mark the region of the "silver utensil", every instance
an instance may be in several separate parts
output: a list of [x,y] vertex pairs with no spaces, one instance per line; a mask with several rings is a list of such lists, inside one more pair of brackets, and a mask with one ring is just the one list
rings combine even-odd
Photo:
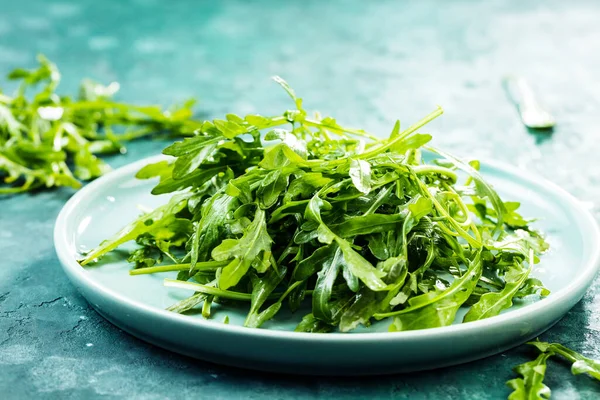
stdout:
[[504,86],[509,96],[518,109],[522,121],[525,126],[532,129],[550,129],[555,126],[556,122],[553,116],[541,105],[529,83],[523,77],[508,77],[504,79]]

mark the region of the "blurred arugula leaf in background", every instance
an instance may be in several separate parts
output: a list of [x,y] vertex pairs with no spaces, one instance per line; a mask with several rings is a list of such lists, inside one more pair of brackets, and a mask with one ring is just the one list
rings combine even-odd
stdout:
[[[8,80],[18,81],[18,88],[12,96],[0,91],[0,194],[12,194],[39,188],[49,188],[63,186],[79,188],[82,181],[92,180],[111,169],[98,155],[125,153],[124,143],[139,138],[155,134],[182,136],[191,136],[195,130],[201,127],[201,123],[192,119],[194,100],[189,100],[182,105],[164,110],[157,106],[140,106],[116,102],[112,99],[119,89],[119,84],[115,82],[105,85],[89,80],[82,80],[78,96],[71,97],[59,95],[56,91],[61,79],[61,75],[56,65],[41,54],[38,58],[39,66],[34,69],[16,69],[8,74]],[[188,169],[199,164],[202,160],[194,159]]]

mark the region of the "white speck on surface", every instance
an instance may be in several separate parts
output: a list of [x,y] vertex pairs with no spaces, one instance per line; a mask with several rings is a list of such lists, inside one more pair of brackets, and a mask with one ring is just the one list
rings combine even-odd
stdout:
[[91,50],[97,51],[101,51],[111,49],[116,47],[120,44],[117,38],[109,36],[93,36],[88,41],[88,45]]
[[88,343],[87,342],[86,347],[93,347],[93,343]]
[[219,378],[218,377],[218,375],[216,374],[211,374],[210,376],[215,379]]
[[15,345],[11,346],[0,348],[0,364],[10,365],[14,365],[23,364],[33,361],[37,354],[37,350],[35,347],[23,345]]
[[79,319],[82,320],[87,320],[87,317],[85,316],[80,316]]
[[115,197],[111,196],[107,196],[106,199],[110,202],[115,202]]

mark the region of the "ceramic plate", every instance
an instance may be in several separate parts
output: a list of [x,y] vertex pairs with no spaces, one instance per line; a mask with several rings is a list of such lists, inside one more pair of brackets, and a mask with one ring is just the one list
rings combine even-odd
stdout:
[[[213,306],[214,318],[205,321],[200,315],[186,316],[165,311],[166,307],[192,294],[188,291],[163,287],[163,278],[175,278],[175,273],[135,276],[128,275],[129,265],[123,261],[123,255],[108,256],[97,266],[82,268],[76,261],[81,251],[93,248],[141,213],[139,207],[154,207],[166,202],[169,196],[151,196],[150,191],[156,181],[134,179],[135,174],[142,166],[160,159],[156,157],[140,161],[117,170],[91,183],[74,195],[60,213],[55,228],[55,246],[61,263],[70,280],[97,311],[115,325],[141,339],[173,351],[212,362],[254,369],[294,373],[343,375],[392,373],[436,368],[466,362],[501,352],[535,337],[556,323],[583,295],[595,276],[598,266],[600,237],[595,221],[577,200],[555,185],[509,166],[493,163],[482,163],[482,173],[494,186],[503,198],[521,202],[523,215],[541,218],[536,226],[547,234],[551,249],[536,266],[533,275],[541,279],[552,292],[547,298],[513,307],[499,316],[476,322],[432,329],[390,333],[386,331],[389,322],[383,321],[353,333],[312,334],[292,332],[302,314],[282,314],[259,330],[241,327],[245,314],[245,309],[224,309]],[[229,316],[230,324],[223,324],[224,316]],[[457,316],[457,322],[462,319],[466,309]]]

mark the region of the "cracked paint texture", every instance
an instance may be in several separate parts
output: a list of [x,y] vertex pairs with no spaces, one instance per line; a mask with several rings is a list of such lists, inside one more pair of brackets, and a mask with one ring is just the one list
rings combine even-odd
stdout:
[[[194,96],[201,98],[199,109],[205,118],[221,117],[225,112],[270,114],[290,105],[288,98],[267,79],[276,73],[286,78],[305,100],[306,106],[335,116],[342,122],[387,135],[397,117],[408,125],[441,104],[447,112],[430,126],[437,145],[469,157],[493,157],[547,177],[580,198],[600,217],[600,26],[600,3],[591,0],[406,2],[317,1],[279,2],[275,1],[167,2],[148,0],[60,0],[2,1],[0,16],[0,75],[12,68],[33,65],[35,54],[41,51],[58,63],[63,73],[62,93],[73,92],[82,77],[122,82],[122,101],[167,104]],[[290,377],[244,371],[204,363],[158,349],[120,331],[90,309],[64,275],[54,253],[51,234],[57,213],[73,192],[61,190],[0,199],[0,398],[80,399],[285,398],[496,399],[509,395],[504,382],[513,377],[511,368],[533,356],[528,349],[521,347],[477,362],[424,373],[365,378]],[[541,339],[561,342],[591,357],[600,358],[600,284],[597,279],[582,301]],[[516,72],[528,78],[559,122],[554,134],[527,134],[501,89],[501,77]],[[572,377],[567,367],[553,362],[548,369],[547,384],[553,389],[553,399],[591,399],[600,397],[600,385],[583,376]],[[108,159],[115,168],[161,151],[165,142],[145,141],[132,144],[127,155]],[[4,90],[12,90],[15,86],[1,81]]]

